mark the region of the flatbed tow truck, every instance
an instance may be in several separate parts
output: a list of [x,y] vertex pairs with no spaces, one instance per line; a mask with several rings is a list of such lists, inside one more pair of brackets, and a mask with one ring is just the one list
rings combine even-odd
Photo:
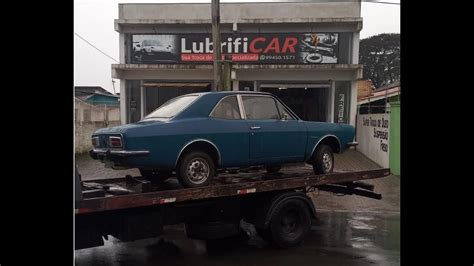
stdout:
[[381,200],[381,195],[374,192],[374,186],[360,181],[389,176],[391,171],[385,168],[365,171],[338,172],[322,175],[316,175],[309,171],[289,167],[282,169],[279,173],[269,174],[258,170],[236,173],[228,172],[220,173],[209,186],[197,188],[182,188],[175,179],[170,179],[158,184],[152,183],[140,177],[127,176],[120,178],[83,181],[77,169],[75,175],[75,250],[103,245],[105,240],[110,235],[122,241],[131,241],[158,236],[163,233],[163,226],[184,223],[187,237],[202,240],[210,240],[235,236],[241,232],[240,220],[253,224],[260,236],[278,247],[289,247],[299,244],[309,232],[312,220],[316,218],[316,211],[312,201],[306,193],[316,190],[327,191],[343,195],[357,195]]

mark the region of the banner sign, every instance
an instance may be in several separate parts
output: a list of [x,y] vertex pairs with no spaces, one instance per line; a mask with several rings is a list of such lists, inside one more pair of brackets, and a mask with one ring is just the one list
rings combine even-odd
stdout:
[[[293,34],[281,33],[247,33],[245,34],[221,34],[221,46],[222,56],[229,55],[234,63],[259,64],[337,64],[338,46],[338,33],[297,33]],[[212,63],[213,57],[213,46],[211,34],[134,34],[132,38],[132,64],[182,64],[193,63],[197,64]]]

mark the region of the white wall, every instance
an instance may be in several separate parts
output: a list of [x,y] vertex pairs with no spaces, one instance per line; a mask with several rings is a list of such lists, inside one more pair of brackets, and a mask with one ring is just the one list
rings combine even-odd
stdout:
[[[92,148],[91,140],[91,136],[96,130],[101,128],[108,127],[116,126],[120,125],[120,108],[116,107],[110,108],[109,106],[107,109],[108,117],[108,121],[105,121],[105,107],[100,107],[94,106],[75,98],[75,153],[81,153],[86,152]],[[87,110],[90,114],[90,120],[85,121],[84,116],[84,112]]]
[[390,114],[367,114],[363,115],[357,115],[356,139],[359,143],[356,149],[369,158],[377,163],[382,167],[389,167],[389,124]]

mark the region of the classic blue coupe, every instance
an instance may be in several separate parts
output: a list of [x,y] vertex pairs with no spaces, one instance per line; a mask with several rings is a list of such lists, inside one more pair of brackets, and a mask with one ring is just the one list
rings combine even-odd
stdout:
[[282,164],[306,162],[313,165],[314,173],[321,174],[332,172],[334,165],[333,153],[339,153],[356,144],[354,140],[355,130],[353,125],[303,121],[272,93],[231,91],[187,94],[170,100],[152,112],[142,120],[136,123],[97,130],[92,136],[92,143],[94,147],[90,152],[91,157],[102,161],[109,167],[116,169],[138,168],[144,177],[153,181],[167,179],[174,170],[181,184],[185,187],[207,186],[219,169],[245,168],[251,166],[265,166],[268,172],[277,172]]

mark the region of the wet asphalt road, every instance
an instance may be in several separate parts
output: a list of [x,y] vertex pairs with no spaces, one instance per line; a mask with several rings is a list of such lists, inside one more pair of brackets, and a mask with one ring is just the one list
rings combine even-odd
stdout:
[[400,265],[400,216],[398,212],[356,212],[320,211],[308,237],[300,246],[284,250],[280,250],[269,245],[256,234],[252,227],[242,227],[249,233],[249,238],[241,237],[213,243],[206,247],[203,242],[187,239],[184,234],[181,226],[174,226],[165,229],[165,234],[160,238],[147,239],[126,243],[111,238],[101,247],[79,250],[75,252],[75,261],[77,266],[86,265],[251,265],[380,265]]

